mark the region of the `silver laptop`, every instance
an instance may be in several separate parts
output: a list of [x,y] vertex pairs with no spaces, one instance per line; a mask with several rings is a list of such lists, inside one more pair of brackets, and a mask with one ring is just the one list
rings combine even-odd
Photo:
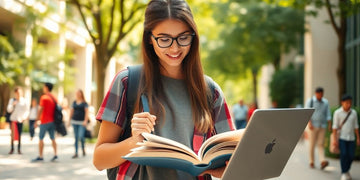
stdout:
[[307,124],[310,119],[314,109],[267,109],[261,110],[259,109],[254,112],[246,129],[244,134],[228,164],[222,177],[222,180],[257,180],[271,178],[280,176],[288,160],[303,132]]

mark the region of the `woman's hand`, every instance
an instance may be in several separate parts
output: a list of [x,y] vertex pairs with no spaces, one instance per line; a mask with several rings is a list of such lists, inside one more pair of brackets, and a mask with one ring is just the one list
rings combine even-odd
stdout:
[[131,121],[132,136],[136,138],[143,140],[143,138],[141,135],[141,133],[145,132],[150,133],[153,131],[154,131],[154,127],[156,118],[156,116],[149,114],[151,113],[145,112],[141,112],[143,113],[135,113]]
[[215,169],[207,170],[200,174],[199,176],[202,176],[206,174],[210,174],[212,176],[217,178],[221,178],[223,174],[223,173],[225,170],[227,166],[229,161],[224,162],[226,163],[226,166]]

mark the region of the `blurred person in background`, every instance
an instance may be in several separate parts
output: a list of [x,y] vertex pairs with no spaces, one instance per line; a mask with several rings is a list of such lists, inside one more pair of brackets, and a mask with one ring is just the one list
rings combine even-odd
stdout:
[[340,151],[340,156],[341,174],[342,172],[341,180],[348,180],[352,179],[349,172],[353,161],[355,156],[356,145],[360,146],[359,128],[358,121],[357,112],[353,109],[351,109],[352,101],[352,97],[346,94],[342,96],[341,103],[341,107],[337,109],[334,113],[333,122],[333,133],[337,134],[339,130],[339,140],[338,144]]
[[242,99],[232,107],[232,112],[234,120],[234,123],[236,127],[236,129],[242,129],[246,127],[247,123],[247,120],[248,108],[244,103]]
[[31,105],[30,107],[30,111],[28,119],[29,119],[29,126],[30,140],[34,140],[33,139],[35,132],[35,125],[37,117],[38,113],[37,115],[39,107],[36,99],[32,99]]
[[[51,140],[53,149],[54,151],[54,155],[52,159],[50,160],[53,162],[58,159],[57,152],[57,146],[55,138],[55,127],[54,118],[55,108],[57,101],[55,97],[51,94],[51,92],[53,88],[53,84],[49,83],[45,83],[43,87],[43,93],[44,93],[40,98],[40,103],[37,120],[40,120],[40,124],[39,143],[39,156],[31,161],[34,162],[41,162],[44,160],[43,156],[44,142],[43,138],[44,139],[46,132],[48,132]],[[35,125],[36,127],[36,122]]]
[[82,90],[78,90],[76,93],[76,99],[72,104],[70,112],[71,122],[74,131],[75,141],[74,145],[75,147],[75,153],[72,157],[74,160],[74,158],[78,158],[78,141],[80,140],[81,143],[82,153],[84,157],[86,155],[85,148],[85,134],[87,123],[88,125],[89,117],[88,105],[85,100],[84,95]]
[[11,149],[8,154],[13,154],[14,152],[14,141],[17,140],[18,142],[18,154],[22,154],[21,151],[21,135],[23,127],[23,121],[27,119],[29,112],[29,108],[28,104],[23,96],[23,92],[21,88],[17,86],[14,90],[15,98],[10,98],[7,108],[7,112],[11,113],[10,118],[11,124],[10,122],[11,136]]
[[322,170],[330,164],[325,158],[324,146],[326,129],[328,128],[331,132],[331,114],[329,106],[328,100],[324,98],[324,90],[321,86],[315,89],[315,95],[307,100],[305,107],[308,108],[314,108],[315,110],[308,124],[310,139],[310,155],[309,153],[310,161],[310,168],[315,168],[314,161],[314,156],[315,146],[316,144],[320,162],[320,167]]

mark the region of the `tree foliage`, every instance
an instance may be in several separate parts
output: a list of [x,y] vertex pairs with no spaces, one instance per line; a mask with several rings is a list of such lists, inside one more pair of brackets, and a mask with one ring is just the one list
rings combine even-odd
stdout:
[[[286,5],[301,9],[306,9],[306,15],[317,16],[319,10],[325,8],[328,14],[329,20],[325,23],[329,23],[336,34],[338,39],[337,49],[338,55],[338,67],[336,72],[337,76],[339,92],[338,95],[339,103],[340,101],[341,95],[345,93],[346,86],[345,65],[346,57],[345,48],[347,28],[347,17],[356,14],[360,12],[360,1],[356,0],[303,0],[292,0]],[[282,4],[287,0],[262,0],[269,3],[274,4]]]
[[67,2],[73,5],[76,9],[84,25],[87,30],[91,40],[94,45],[96,53],[95,63],[97,91],[96,100],[96,108],[99,107],[104,95],[104,82],[105,72],[107,65],[118,49],[119,43],[142,21],[144,9],[146,5],[146,2],[139,0],[87,0],[67,0]]
[[256,94],[257,74],[263,64],[273,63],[276,68],[279,68],[280,55],[287,52],[292,48],[297,46],[303,32],[304,23],[303,16],[303,12],[292,8],[271,5],[264,3],[239,3],[235,1],[229,1],[229,3],[223,4],[217,4],[215,8],[217,12],[215,18],[219,24],[223,24],[223,28],[219,34],[216,46],[206,46],[211,53],[206,63],[207,67],[216,70],[212,73],[220,72],[225,73],[230,78],[236,78],[245,74],[250,69],[253,75],[253,82],[255,98],[256,101]]

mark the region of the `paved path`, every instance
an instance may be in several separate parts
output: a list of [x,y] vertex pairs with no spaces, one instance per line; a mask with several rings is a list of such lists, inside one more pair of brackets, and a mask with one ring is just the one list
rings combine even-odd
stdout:
[[[61,137],[57,138],[58,150],[58,156],[59,158],[57,162],[50,162],[50,160],[53,156],[53,150],[47,133],[44,140],[45,141],[44,156],[44,162],[36,163],[29,162],[38,155],[38,138],[34,138],[32,142],[27,132],[22,135],[22,155],[14,154],[9,156],[8,153],[10,148],[9,131],[7,130],[0,130],[0,179],[5,180],[20,180],[24,179],[35,180],[42,180],[46,179],[57,180],[63,179],[70,180],[77,180],[81,179],[86,180],[91,180],[106,179],[106,172],[96,170],[92,163],[92,157],[94,144],[86,144],[86,150],[87,154],[85,157],[81,156],[76,159],[72,159],[74,152],[72,131],[65,137]],[[15,148],[15,152],[17,152],[17,148]]]
[[[36,157],[38,153],[37,138],[32,141],[31,142],[28,133],[24,133],[23,136],[22,155],[15,154],[11,155],[7,154],[9,150],[9,130],[0,130],[0,180],[22,180],[22,179],[37,180],[50,179],[55,180],[59,179],[74,180],[80,179],[87,180],[91,180],[106,179],[106,172],[96,170],[92,164],[92,156],[94,144],[87,144],[86,147],[87,154],[84,158],[82,156],[77,159],[70,159],[74,152],[72,133],[70,131],[68,136],[57,138],[59,159],[57,162],[49,162],[53,154],[50,140],[48,139],[48,135],[45,137],[44,162],[40,163],[30,163],[31,159]],[[335,159],[329,159],[331,165],[323,171],[319,170],[319,166],[315,169],[310,169],[308,166],[307,142],[303,141],[298,143],[283,172],[280,177],[272,179],[277,180],[336,180],[340,179],[340,169],[339,160]],[[354,180],[360,180],[360,161],[355,161],[352,166],[351,173]]]

